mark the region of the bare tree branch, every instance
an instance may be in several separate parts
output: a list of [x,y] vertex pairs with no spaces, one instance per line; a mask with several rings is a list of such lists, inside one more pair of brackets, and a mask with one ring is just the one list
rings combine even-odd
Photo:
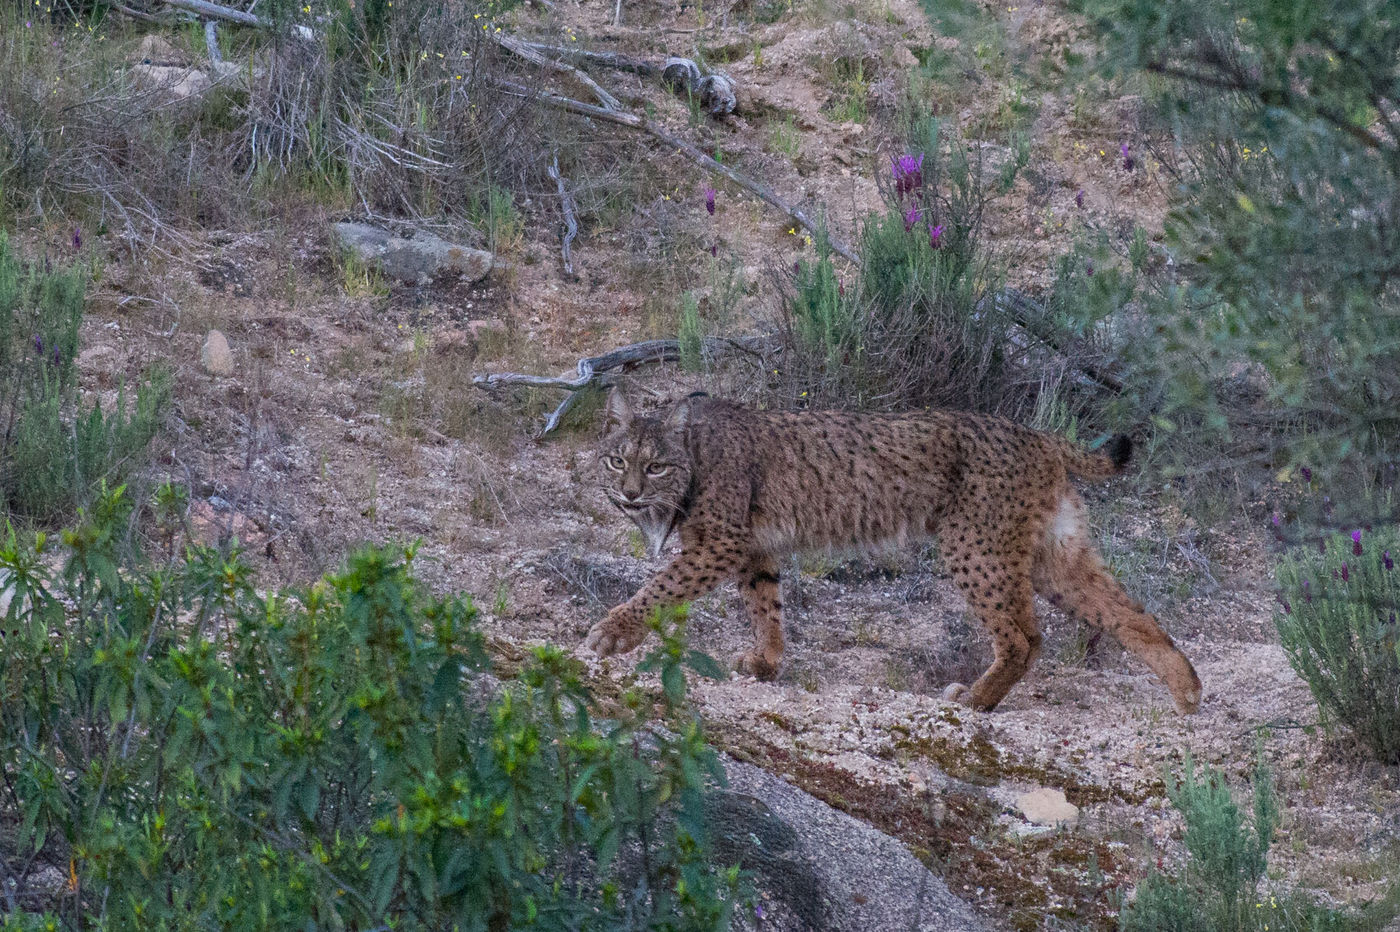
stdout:
[[573,268],[571,257],[571,245],[578,232],[578,225],[576,220],[574,199],[567,189],[559,169],[557,153],[547,171],[549,175],[556,183],[561,204],[561,209],[565,223],[565,230],[562,240],[561,250],[564,269],[567,274],[573,275]]
[[[621,347],[598,356],[579,359],[574,376],[567,373],[555,378],[518,373],[496,373],[474,376],[473,384],[487,391],[506,385],[524,385],[563,389],[570,393],[548,418],[536,437],[542,438],[557,428],[562,419],[581,397],[580,390],[595,385],[606,384],[602,377],[603,373],[633,365],[674,361],[680,358],[679,340],[652,340]],[[730,338],[708,337],[702,341],[702,352],[706,359],[713,360],[737,352],[763,357],[781,349],[773,339],[766,337],[746,337]]]
[[621,103],[582,71],[562,61],[549,59],[530,43],[503,34],[494,36],[494,41],[504,49],[538,66],[569,75],[589,89],[602,106],[609,110],[621,110]]

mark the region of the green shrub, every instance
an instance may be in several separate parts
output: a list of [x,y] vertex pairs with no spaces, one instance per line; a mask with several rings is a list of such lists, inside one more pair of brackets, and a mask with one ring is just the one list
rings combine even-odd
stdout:
[[[10,891],[26,910],[49,910],[65,929],[223,928],[228,929],[725,929],[738,873],[710,866],[701,814],[701,790],[720,773],[693,716],[685,712],[682,664],[698,662],[671,629],[650,661],[661,673],[665,729],[649,726],[650,696],[626,693],[613,720],[594,719],[577,662],[553,647],[536,648],[516,679],[504,684],[489,676],[470,600],[430,597],[413,577],[414,550],[370,547],[350,556],[344,570],[301,589],[259,593],[239,556],[198,547],[160,567],[121,564],[116,545],[132,503],[120,488],[100,496],[75,530],[63,533],[65,562],[51,572],[51,541],[41,535],[25,546],[12,531],[0,548],[0,576],[8,599],[0,664],[0,848],[9,864],[32,864]],[[44,887],[34,878],[55,871],[68,882]],[[35,917],[10,919],[11,927],[42,927]]]
[[1281,561],[1276,572],[1282,606],[1275,612],[1275,622],[1292,667],[1307,683],[1325,714],[1345,724],[1382,762],[1400,763],[1400,604],[1400,575],[1394,564],[1400,557],[1400,535],[1395,527],[1380,527],[1375,530],[1331,535],[1319,552],[1293,552]]
[[145,453],[160,424],[170,385],[163,373],[138,387],[134,404],[129,405],[125,391],[120,391],[114,411],[104,414],[96,403],[86,414],[78,409],[75,362],[87,275],[78,265],[52,271],[22,263],[0,232],[0,504],[8,511],[46,522],[72,513],[102,480],[118,484],[143,463]]
[[1276,468],[1287,461],[1344,472],[1395,462],[1400,452],[1400,309],[1393,279],[1400,232],[1388,207],[1400,197],[1396,128],[1389,114],[1396,94],[1394,67],[1400,36],[1394,29],[1375,30],[1376,6],[1366,0],[1342,0],[1322,6],[1282,5],[1269,0],[1163,0],[1075,0],[1110,42],[1102,61],[1119,76],[1138,76],[1149,107],[1146,139],[1158,141],[1139,162],[1155,161],[1173,199],[1165,227],[1170,295],[1146,309],[1156,336],[1148,345],[1166,354],[1158,418],[1193,420],[1205,400],[1222,428],[1255,434],[1254,457]]
[[1189,756],[1180,781],[1168,780],[1168,796],[1187,822],[1183,840],[1189,858],[1182,872],[1174,876],[1153,872],[1142,882],[1133,901],[1124,908],[1119,919],[1122,932],[1257,932],[1267,930],[1307,930],[1313,932],[1350,929],[1354,926],[1342,916],[1297,897],[1282,899],[1258,889],[1267,865],[1267,853],[1280,816],[1270,774],[1261,761],[1253,777],[1253,820],[1248,827],[1221,773],[1207,766],[1199,781]]
[[698,302],[693,293],[688,292],[682,295],[678,329],[679,360],[683,369],[690,372],[698,372],[704,370],[704,334],[703,325],[700,318]]
[[868,218],[863,226],[860,267],[838,274],[826,236],[818,235],[813,243],[815,258],[797,262],[785,299],[787,389],[793,403],[901,409],[940,407],[991,412],[1027,418],[1061,386],[1045,372],[1062,372],[1065,363],[1018,325],[1017,310],[997,298],[1001,279],[997,263],[983,239],[983,215],[992,198],[1008,190],[1024,160],[1026,150],[1018,147],[995,172],[970,159],[962,145],[942,146],[934,124],[921,154],[902,156],[892,164],[886,211]]

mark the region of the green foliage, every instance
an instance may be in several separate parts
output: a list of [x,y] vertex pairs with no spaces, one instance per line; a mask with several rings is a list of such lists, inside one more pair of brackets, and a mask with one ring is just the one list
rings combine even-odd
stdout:
[[75,362],[87,275],[78,265],[52,270],[25,264],[14,254],[4,234],[0,232],[0,503],[7,511],[46,522],[67,515],[87,500],[99,482],[121,483],[140,464],[160,424],[169,391],[169,380],[163,373],[138,387],[133,405],[122,390],[113,411],[105,414],[96,404],[86,413],[78,409]]
[[[488,675],[470,600],[429,596],[414,578],[414,548],[368,547],[351,556],[344,569],[305,588],[260,594],[239,555],[197,546],[163,566],[122,565],[116,545],[132,503],[120,487],[104,494],[63,538],[65,562],[53,571],[50,539],[21,542],[12,530],[0,549],[0,584],[9,598],[0,668],[1,845],[9,863],[34,865],[18,879],[17,901],[60,917],[10,916],[8,928],[186,928],[613,929],[725,929],[739,875],[710,866],[698,796],[721,772],[685,702],[680,626],[668,627],[654,664],[662,677],[666,729],[648,728],[649,696],[631,695],[614,720],[594,720],[578,663],[552,646],[537,648],[516,679],[504,685]],[[34,890],[34,871],[52,868],[71,880],[60,891]]]
[[1168,797],[1185,818],[1186,828],[1183,840],[1189,857],[1184,869],[1176,876],[1152,872],[1139,887],[1136,898],[1123,909],[1119,921],[1122,932],[1262,932],[1269,929],[1320,932],[1354,928],[1344,917],[1297,897],[1280,901],[1276,896],[1258,890],[1267,865],[1267,854],[1280,814],[1270,775],[1261,760],[1253,777],[1253,819],[1248,827],[1221,773],[1207,766],[1198,781],[1193,763],[1188,756],[1181,781],[1168,781]]
[[704,366],[703,342],[704,338],[703,325],[700,318],[698,301],[692,293],[686,292],[682,297],[682,304],[678,327],[678,339],[681,368],[691,372],[703,371]]
[[[1400,51],[1400,27],[1388,6],[1357,0],[1321,5],[1242,0],[1221,3],[1202,0],[1081,0],[1113,44],[1104,59],[1117,71],[1145,73],[1161,107],[1160,130],[1175,137],[1161,154],[1177,197],[1167,225],[1167,244],[1178,262],[1163,300],[1147,304],[1167,354],[1161,417],[1190,419],[1203,402],[1235,401],[1218,411],[1221,429],[1267,422],[1284,459],[1364,468],[1396,459],[1400,435],[1400,301],[1392,283],[1400,233],[1390,206],[1400,197],[1400,138],[1393,118],[1400,88],[1394,63]],[[1251,411],[1228,396],[1242,387],[1261,396]],[[1210,376],[1230,371],[1252,373],[1243,386]]]
[[902,409],[931,406],[1028,416],[1034,409],[1043,384],[1026,365],[1036,355],[1015,350],[1020,337],[1012,311],[998,299],[999,269],[982,238],[982,216],[991,199],[1009,190],[1027,154],[1023,145],[994,173],[970,158],[962,145],[941,146],[937,124],[930,124],[923,153],[904,157],[904,167],[895,167],[886,212],[866,218],[861,245],[862,266],[839,276],[825,235],[815,237],[815,258],[797,263],[784,304],[791,352],[785,357],[793,402]]
[[1381,527],[1373,531],[1359,531],[1359,540],[1340,533],[1327,539],[1320,554],[1309,550],[1285,555],[1276,571],[1282,606],[1275,612],[1275,622],[1292,667],[1308,684],[1324,713],[1348,726],[1381,761],[1400,764],[1400,608],[1400,572],[1393,567],[1400,558],[1400,534],[1395,527]]

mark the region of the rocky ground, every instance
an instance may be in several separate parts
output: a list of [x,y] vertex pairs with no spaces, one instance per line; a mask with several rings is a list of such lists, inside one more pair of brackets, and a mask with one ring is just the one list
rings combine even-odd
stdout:
[[[178,413],[161,447],[159,470],[191,484],[194,523],[208,538],[237,533],[269,584],[300,580],[335,563],[355,541],[423,539],[423,573],[436,588],[472,591],[501,654],[544,640],[571,645],[655,568],[594,486],[589,455],[596,428],[587,411],[547,443],[530,437],[558,396],[544,389],[491,398],[469,384],[474,373],[507,370],[557,374],[580,357],[648,336],[673,336],[676,291],[694,289],[716,330],[758,330],[777,315],[770,275],[812,249],[789,219],[723,183],[711,218],[699,194],[712,179],[633,135],[598,129],[669,180],[622,222],[588,228],[575,245],[576,276],[560,269],[554,227],[545,217],[482,282],[411,285],[348,275],[331,242],[330,219],[309,208],[273,230],[210,232],[190,247],[108,267],[84,331],[86,388],[109,401],[122,381],[158,359],[174,364]],[[1318,726],[1318,708],[1289,667],[1273,632],[1269,539],[1242,514],[1214,528],[1198,528],[1169,495],[1141,481],[1090,492],[1094,524],[1126,585],[1149,604],[1198,667],[1206,692],[1200,715],[1183,719],[1143,666],[1111,645],[1085,660],[1085,631],[1044,604],[1049,643],[1041,662],[995,713],[974,713],[938,699],[943,684],[975,675],[990,653],[931,554],[797,561],[785,574],[789,655],[778,682],[696,680],[692,695],[718,747],[898,839],[994,928],[1111,927],[1117,904],[1152,866],[1179,862],[1181,819],[1164,799],[1164,776],[1190,758],[1221,768],[1241,787],[1259,754],[1273,767],[1285,812],[1269,883],[1356,906],[1385,896],[1400,854],[1400,770],[1373,765],[1340,734]],[[966,62],[977,36],[939,34],[909,0],[851,6],[774,7],[768,24],[753,9],[636,11],[594,1],[520,12],[519,30],[589,36],[595,47],[640,54],[706,52],[738,81],[742,106],[733,120],[689,125],[683,103],[629,84],[622,90],[651,100],[664,117],[794,203],[826,205],[836,235],[853,241],[859,218],[877,205],[902,89],[914,64],[932,54]],[[1070,17],[1052,4],[985,10],[996,38],[979,80],[926,92],[989,158],[1005,156],[1013,129],[1031,140],[1029,168],[988,226],[1024,286],[1044,280],[1046,264],[1087,230],[1159,229],[1164,202],[1151,158],[1125,172],[1117,148],[1135,136],[1137,101],[1100,87],[1074,93],[1035,78],[1084,43]],[[724,661],[739,654],[747,636],[736,595],[728,588],[698,602],[689,617],[692,643]],[[635,376],[635,392],[665,398],[702,386],[714,393],[751,397],[764,375],[743,362],[705,375],[658,367]],[[1022,793],[1058,789],[1078,809],[1074,824],[1036,825],[1019,807]],[[628,682],[639,653],[592,665],[600,684]],[[228,336],[228,370],[200,358],[211,328]],[[866,87],[867,121],[841,104],[855,74]]]

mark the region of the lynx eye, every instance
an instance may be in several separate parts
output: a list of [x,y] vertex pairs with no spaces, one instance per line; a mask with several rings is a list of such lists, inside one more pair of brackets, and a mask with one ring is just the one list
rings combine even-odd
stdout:
[[665,475],[670,469],[670,465],[659,463],[652,463],[647,466],[645,471],[648,476],[657,477]]
[[625,460],[621,457],[614,455],[610,455],[605,458],[605,465],[610,469],[621,472],[625,469]]

